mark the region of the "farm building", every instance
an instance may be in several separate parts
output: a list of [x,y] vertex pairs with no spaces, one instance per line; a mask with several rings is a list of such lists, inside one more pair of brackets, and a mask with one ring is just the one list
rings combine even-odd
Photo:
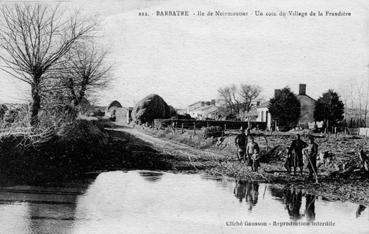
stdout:
[[116,108],[115,111],[115,122],[120,123],[129,124],[132,120],[131,114],[133,109],[132,107],[125,108],[127,107],[123,107],[119,108]]
[[123,107],[117,100],[113,100],[108,106],[105,111],[105,116],[109,117],[113,120],[118,123],[129,123],[133,120],[132,119],[131,115],[133,107]]
[[105,115],[109,117],[111,117],[114,112],[115,114],[116,109],[118,108],[122,108],[123,106],[116,100],[115,100],[111,102],[107,107],[105,111]]

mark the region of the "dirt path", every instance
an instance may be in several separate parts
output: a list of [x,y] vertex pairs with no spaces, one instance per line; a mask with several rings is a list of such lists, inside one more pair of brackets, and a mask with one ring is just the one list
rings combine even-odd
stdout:
[[138,138],[152,145],[154,149],[165,154],[169,154],[175,156],[181,156],[190,157],[193,159],[218,159],[218,160],[223,158],[226,156],[207,150],[197,149],[187,145],[177,142],[172,141],[170,140],[157,138],[146,134],[136,129],[130,128],[125,128],[123,129],[113,129],[116,131],[122,131],[129,134],[133,135]]
[[211,167],[216,166],[219,160],[223,160],[227,158],[227,156],[207,149],[199,149],[177,142],[166,139],[157,138],[144,133],[143,132],[133,128],[111,128],[111,130],[124,133],[130,135],[139,139],[150,145],[151,148],[162,154],[167,155],[171,155],[176,159],[182,161],[187,161],[196,169],[202,169]]

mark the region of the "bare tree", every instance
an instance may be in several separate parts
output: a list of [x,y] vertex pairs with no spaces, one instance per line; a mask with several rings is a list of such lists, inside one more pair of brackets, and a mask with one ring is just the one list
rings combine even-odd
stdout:
[[82,39],[94,29],[95,23],[87,23],[75,15],[69,17],[64,14],[58,7],[52,8],[38,4],[28,5],[21,5],[3,6],[1,9],[1,15],[2,19],[0,31],[0,49],[6,53],[1,53],[0,58],[4,64],[2,69],[13,77],[29,84],[31,89],[32,104],[30,110],[31,117],[29,123],[33,126],[38,123],[38,113],[41,107],[41,97],[42,89],[48,79],[54,76],[50,73],[57,73],[58,64],[62,59],[70,50],[74,43]]
[[106,58],[107,52],[99,50],[93,45],[81,44],[83,45],[78,44],[68,55],[66,60],[63,64],[64,69],[62,82],[67,91],[72,103],[73,107],[79,106],[88,93],[106,87],[110,79],[109,72],[112,66],[106,63]]
[[241,102],[243,107],[243,111],[249,112],[251,110],[252,102],[256,100],[259,96],[262,90],[260,86],[254,85],[245,84],[241,84],[241,86],[239,94],[242,99]]
[[261,92],[261,87],[254,85],[245,84],[241,84],[239,89],[234,85],[228,86],[218,89],[218,93],[221,98],[225,101],[226,105],[226,107],[231,114],[235,114],[236,115],[241,114],[241,112],[249,112],[251,109],[252,104],[259,96]]
[[219,96],[225,101],[226,107],[231,113],[232,114],[238,114],[239,110],[239,101],[237,98],[237,88],[235,85],[231,85],[223,88],[219,88],[218,91]]

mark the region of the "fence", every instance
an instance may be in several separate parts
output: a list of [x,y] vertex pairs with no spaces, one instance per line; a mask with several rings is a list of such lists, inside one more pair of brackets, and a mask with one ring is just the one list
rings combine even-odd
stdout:
[[[192,129],[196,129],[205,127],[218,126],[223,128],[223,130],[235,129],[239,129],[242,127],[246,129],[247,127],[248,129],[248,122],[242,121],[232,121],[204,120],[197,120],[171,119],[155,119],[154,122],[154,127],[158,129],[161,128],[165,128],[169,126],[174,127],[172,128]],[[257,128],[263,130],[267,129],[266,128],[266,123],[264,122],[251,122],[250,124],[250,128]]]

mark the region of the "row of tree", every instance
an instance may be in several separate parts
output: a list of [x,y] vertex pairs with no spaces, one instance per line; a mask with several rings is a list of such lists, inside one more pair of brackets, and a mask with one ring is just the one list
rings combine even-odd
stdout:
[[58,7],[53,8],[39,4],[25,4],[21,5],[5,5],[1,7],[0,42],[0,58],[2,62],[0,68],[14,78],[28,84],[31,90],[30,101],[30,123],[33,127],[39,123],[39,113],[41,109],[47,110],[49,108],[64,112],[75,113],[78,109],[88,93],[98,88],[105,87],[109,79],[109,71],[112,66],[105,64],[106,52],[98,48],[95,43],[96,29],[97,25],[94,21],[81,18],[79,12],[72,15]]
[[[286,128],[292,128],[297,126],[300,116],[301,105],[295,94],[287,87],[276,94],[270,101],[269,108],[272,118],[276,121],[279,126]],[[340,99],[338,94],[332,90],[328,90],[315,102],[314,117],[315,121],[324,121],[325,127],[336,126],[344,119],[344,104]]]

